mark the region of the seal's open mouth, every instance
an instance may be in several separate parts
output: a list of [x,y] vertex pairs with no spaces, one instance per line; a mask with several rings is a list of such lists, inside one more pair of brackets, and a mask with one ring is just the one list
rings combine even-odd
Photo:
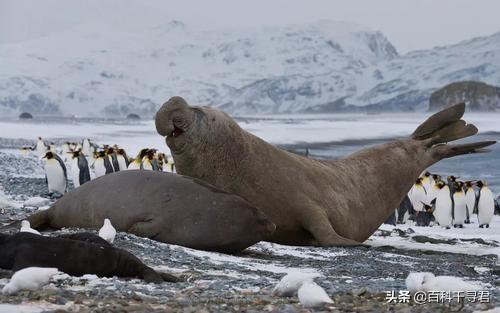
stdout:
[[172,130],[168,136],[170,137],[174,137],[174,138],[179,136],[183,134],[185,132],[182,129],[174,125],[174,129]]

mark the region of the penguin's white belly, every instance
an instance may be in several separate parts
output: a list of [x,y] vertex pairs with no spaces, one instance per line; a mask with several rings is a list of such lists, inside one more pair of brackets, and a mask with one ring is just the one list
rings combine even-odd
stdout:
[[451,226],[452,222],[452,202],[450,197],[449,188],[445,187],[440,190],[436,198],[436,206],[435,210],[433,214],[436,220],[441,226],[446,227]]
[[99,158],[95,160],[94,165],[94,170],[95,176],[96,178],[102,176],[106,174],[106,170],[104,164],[104,160],[103,158]]
[[44,156],[47,151],[47,149],[43,143],[37,143],[36,148],[36,152],[37,150],[38,155],[40,158]]
[[478,220],[480,225],[487,224],[491,222],[494,212],[494,201],[493,196],[489,188],[483,187],[480,192],[480,197],[478,203]]
[[153,170],[151,162],[149,160],[145,160],[143,163],[143,169],[146,170]]
[[125,159],[122,155],[118,155],[117,158],[120,172],[121,171],[127,169],[127,167]]
[[424,188],[419,186],[415,186],[413,189],[412,194],[412,204],[414,208],[415,211],[423,211],[424,209],[424,204],[422,203],[427,203],[426,194]]
[[461,193],[455,193],[454,196],[454,224],[455,224],[459,225],[464,223],[465,219],[467,218],[466,209],[466,205],[465,196],[463,192]]
[[76,188],[80,186],[79,177],[79,172],[80,172],[78,164],[78,158],[74,158],[71,163],[71,174],[74,187]]
[[46,161],[45,168],[46,173],[49,192],[57,192],[61,194],[64,194],[66,190],[66,179],[62,168],[57,160],[51,159]]
[[90,143],[88,141],[84,141],[82,147],[82,152],[85,156],[89,156],[91,152],[90,149]]
[[130,163],[128,167],[129,170],[135,170],[140,169],[140,164],[141,163],[137,162],[134,161]]
[[429,190],[428,198],[429,204],[432,200],[436,199],[437,195],[439,191],[439,188],[437,186],[433,185]]
[[474,209],[476,198],[474,190],[470,189],[468,190],[467,191],[465,196],[466,200],[466,206],[468,211],[471,216],[474,210]]

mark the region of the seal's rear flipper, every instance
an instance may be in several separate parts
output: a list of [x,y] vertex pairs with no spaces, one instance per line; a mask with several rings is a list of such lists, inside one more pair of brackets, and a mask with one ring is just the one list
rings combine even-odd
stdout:
[[418,127],[411,136],[414,139],[418,140],[422,140],[430,138],[435,136],[435,132],[439,130],[447,125],[460,120],[463,115],[465,111],[465,103],[459,103],[443,110],[438,112],[431,116]]
[[440,159],[447,158],[459,155],[473,153],[485,153],[491,151],[488,149],[483,149],[486,147],[492,145],[496,143],[496,141],[481,141],[483,142],[478,142],[466,144],[452,145],[441,145],[434,148]]
[[490,151],[483,148],[496,143],[496,141],[487,141],[456,145],[438,145],[440,144],[468,137],[477,134],[478,130],[473,124],[468,124],[461,119],[465,111],[465,103],[459,103],[443,110],[431,116],[415,130],[411,137],[412,139],[424,141],[427,147],[432,147],[432,151],[438,159],[446,158],[464,154],[475,153],[482,153]]

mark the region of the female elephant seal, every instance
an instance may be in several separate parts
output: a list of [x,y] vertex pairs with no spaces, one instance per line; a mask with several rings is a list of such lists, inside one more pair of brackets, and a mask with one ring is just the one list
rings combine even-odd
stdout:
[[170,147],[178,173],[199,178],[226,191],[240,195],[265,213],[278,226],[270,240],[282,244],[331,246],[336,245],[356,245],[366,240],[387,218],[398,205],[423,170],[441,159],[467,153],[484,152],[483,148],[495,142],[485,142],[457,145],[447,145],[443,143],[473,135],[477,132],[477,128],[461,120],[465,108],[464,104],[459,104],[435,114],[426,121],[408,138],[362,150],[346,158],[335,161],[325,161],[306,158],[280,149],[245,131],[225,113],[211,107],[191,107],[180,97],[173,97],[164,104],[156,114],[156,126],[158,133],[166,137],[166,143]]
[[71,227],[100,228],[105,218],[109,218],[116,229],[159,241],[197,249],[233,253],[238,252],[264,239],[275,230],[275,226],[265,215],[239,196],[227,193],[197,179],[157,171],[131,170],[105,175],[83,185],[65,195],[47,210],[35,214],[27,218],[30,222],[32,227],[37,229]]

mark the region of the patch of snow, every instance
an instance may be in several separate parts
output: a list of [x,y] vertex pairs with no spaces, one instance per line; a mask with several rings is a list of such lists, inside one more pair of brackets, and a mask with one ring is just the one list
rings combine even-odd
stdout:
[[50,202],[50,200],[49,199],[37,196],[36,197],[32,197],[24,201],[23,205],[26,207],[42,207],[47,206]]
[[[398,224],[396,228],[404,230],[411,228],[416,231],[407,238],[396,236],[381,237],[376,233],[369,238],[366,243],[373,246],[391,246],[402,249],[421,250],[426,250],[464,254],[481,255],[496,255],[500,257],[500,216],[496,215],[493,218],[489,228],[480,228],[475,224],[467,224],[462,228],[458,228],[446,229],[438,226],[426,227],[419,227],[412,224]],[[410,238],[417,235],[424,235],[432,238],[448,240],[459,239],[454,245],[441,243],[436,244],[415,242]],[[477,239],[483,240],[491,245],[486,245],[472,242],[460,241],[460,239]],[[385,230],[393,230],[394,226],[384,224],[378,229]]]

